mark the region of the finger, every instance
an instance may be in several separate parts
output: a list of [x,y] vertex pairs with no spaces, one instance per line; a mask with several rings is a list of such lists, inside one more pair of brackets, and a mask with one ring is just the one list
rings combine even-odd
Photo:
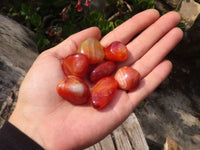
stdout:
[[183,31],[178,28],[174,28],[169,32],[161,39],[142,57],[132,65],[132,67],[140,72],[142,78],[146,76],[154,67],[158,65],[169,52],[179,43],[183,36]]
[[95,27],[90,27],[90,28],[83,30],[77,33],[72,35],[62,42],[56,46],[50,49],[50,51],[54,53],[57,58],[62,59],[71,54],[75,53],[77,51],[78,47],[82,41],[86,39],[87,38],[92,37],[96,37],[94,38],[100,39],[101,37],[101,30],[100,32],[99,28]]
[[137,34],[156,21],[159,17],[159,12],[153,9],[149,9],[149,10],[144,11],[134,16],[118,27],[116,28],[105,36],[101,41],[101,43],[104,47],[108,46],[111,42],[116,41],[120,41],[124,43],[125,44],[129,41]]
[[137,37],[131,42],[127,45],[128,50],[129,48],[130,55],[129,53],[129,58],[123,63],[120,65],[129,65],[136,61],[146,53],[155,43],[173,28],[180,22],[180,18],[181,19],[179,14],[175,12],[170,12],[164,15],[148,28],[145,30]]
[[168,76],[172,68],[172,65],[170,61],[166,60],[162,62],[151,71],[145,78],[141,80],[137,88],[133,91],[129,91],[129,93],[128,94],[122,90],[118,90],[113,99],[114,100],[110,102],[108,106],[103,109],[105,111],[112,110],[111,112],[115,114],[116,115],[113,115],[112,119],[120,121],[119,122],[119,123],[123,122],[139,103],[143,100],[159,86],[162,81]]
[[149,73],[145,78],[140,81],[138,88],[134,91],[128,93],[130,101],[131,104],[129,105],[131,106],[130,111],[132,110],[143,100],[157,88],[167,77],[171,71],[172,67],[172,63],[170,61],[166,60],[164,60]]

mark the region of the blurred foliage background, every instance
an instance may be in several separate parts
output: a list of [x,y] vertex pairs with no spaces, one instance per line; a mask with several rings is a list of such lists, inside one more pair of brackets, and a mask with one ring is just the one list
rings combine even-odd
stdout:
[[37,45],[40,52],[53,46],[59,43],[72,34],[79,31],[92,26],[96,26],[100,28],[103,36],[128,19],[137,13],[150,8],[154,8],[154,0],[97,0],[40,0],[7,0],[5,4],[1,4],[1,14],[6,15],[10,17],[29,28],[36,34],[35,41]]

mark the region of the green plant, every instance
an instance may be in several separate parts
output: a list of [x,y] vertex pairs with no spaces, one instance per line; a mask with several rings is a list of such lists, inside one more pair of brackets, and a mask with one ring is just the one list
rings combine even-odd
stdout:
[[70,1],[62,0],[48,0],[48,4],[46,0],[31,0],[27,1],[23,0],[19,0],[17,1],[12,1],[12,3],[9,3],[7,7],[12,18],[23,24],[33,31],[34,31],[36,35],[35,37],[36,43],[40,52],[55,45],[74,33],[91,26],[96,26],[100,28],[103,36],[125,21],[135,14],[146,9],[154,8],[153,0],[106,0],[102,9],[98,8],[92,10],[92,0],[68,0]]

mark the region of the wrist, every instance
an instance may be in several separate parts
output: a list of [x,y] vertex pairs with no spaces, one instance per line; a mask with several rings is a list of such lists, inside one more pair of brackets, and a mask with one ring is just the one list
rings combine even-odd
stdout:
[[36,122],[35,122],[29,118],[27,118],[29,117],[20,111],[19,112],[17,106],[11,115],[8,121],[19,130],[24,134],[31,139],[36,143],[42,147],[44,148],[44,145],[41,138],[39,130],[39,124]]
[[0,149],[19,149],[23,150],[27,149],[32,150],[44,150],[41,146],[34,141],[25,134],[22,132],[12,124],[9,122],[7,120],[1,129],[0,132]]

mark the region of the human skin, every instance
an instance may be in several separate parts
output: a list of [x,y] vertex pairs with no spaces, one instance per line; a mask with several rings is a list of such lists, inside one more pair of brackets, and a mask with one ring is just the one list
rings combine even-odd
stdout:
[[[181,30],[175,26],[180,22],[180,15],[175,12],[170,12],[160,17],[158,11],[150,9],[137,14],[102,38],[100,31],[97,27],[92,27],[75,34],[74,34],[58,45],[40,54],[28,72],[20,88],[17,104],[15,109],[9,119],[10,122],[44,148],[48,150],[61,150],[82,149],[94,144],[102,139],[110,133],[124,121],[129,116],[139,103],[155,90],[169,74],[172,68],[172,63],[168,60],[163,60],[168,53],[177,45],[182,38],[183,34]],[[84,105],[73,105],[60,97],[56,91],[56,87],[59,81],[65,77],[62,68],[61,63],[64,58],[69,55],[76,52],[79,44],[88,37],[94,37],[100,40],[101,44],[105,47],[114,41],[120,41],[127,45],[129,52],[129,57],[125,62],[118,64],[121,66],[130,66],[137,70],[141,75],[141,80],[137,88],[133,91],[126,92],[118,89],[113,99],[107,106],[100,110],[96,110],[89,103]],[[138,37],[132,38],[137,35]]]

